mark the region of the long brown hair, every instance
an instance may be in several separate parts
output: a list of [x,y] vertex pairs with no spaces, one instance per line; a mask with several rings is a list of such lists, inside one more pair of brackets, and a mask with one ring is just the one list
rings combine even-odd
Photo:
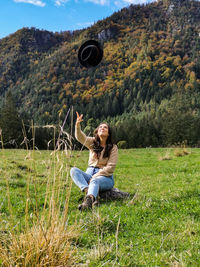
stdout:
[[103,151],[103,147],[101,147],[100,143],[100,139],[98,135],[98,130],[100,125],[105,124],[108,126],[108,134],[109,134],[106,141],[105,152],[104,150],[103,158],[109,157],[110,155],[111,149],[113,148],[112,131],[110,127],[107,123],[102,122],[94,131],[94,136],[95,138],[93,142],[93,150],[95,153],[97,158],[99,159],[102,149]]

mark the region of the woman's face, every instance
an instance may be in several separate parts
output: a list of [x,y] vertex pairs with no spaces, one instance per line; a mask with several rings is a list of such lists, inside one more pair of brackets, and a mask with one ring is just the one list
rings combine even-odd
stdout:
[[109,132],[108,125],[103,123],[104,124],[100,124],[100,126],[98,128],[98,132],[97,133],[99,137],[108,137],[109,136]]

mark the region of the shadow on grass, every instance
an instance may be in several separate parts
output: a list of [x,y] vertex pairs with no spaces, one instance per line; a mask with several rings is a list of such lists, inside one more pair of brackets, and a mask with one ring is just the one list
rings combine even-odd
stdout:
[[172,199],[177,202],[181,202],[193,199],[198,199],[199,201],[200,197],[200,190],[196,189],[188,191],[184,192],[180,192],[182,193],[178,196],[173,197]]

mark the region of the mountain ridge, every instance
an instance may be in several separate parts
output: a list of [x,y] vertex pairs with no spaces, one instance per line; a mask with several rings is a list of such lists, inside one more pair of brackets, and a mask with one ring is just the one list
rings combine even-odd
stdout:
[[[116,118],[120,116],[137,116],[146,112],[147,106],[155,106],[157,112],[162,109],[165,101],[170,107],[170,101],[178,94],[189,94],[191,113],[199,109],[200,89],[200,15],[198,11],[200,7],[200,2],[184,0],[165,1],[159,1],[144,5],[131,5],[96,23],[90,27],[72,32],[53,33],[46,31],[41,31],[34,28],[28,29],[22,29],[0,41],[0,93],[2,100],[7,91],[12,91],[17,103],[20,114],[25,113],[38,124],[47,124],[56,123],[63,120],[69,108],[73,106],[75,110],[85,114],[85,127],[90,117],[99,120],[113,120],[117,123]],[[104,47],[104,58],[97,68],[85,69],[78,62],[77,53],[80,46],[86,39],[95,39],[100,41]]]

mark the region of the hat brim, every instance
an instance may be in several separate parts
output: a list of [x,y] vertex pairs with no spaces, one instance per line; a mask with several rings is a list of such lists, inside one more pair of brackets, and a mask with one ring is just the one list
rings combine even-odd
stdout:
[[[98,65],[101,61],[103,57],[103,49],[99,43],[98,41],[94,40],[89,40],[85,42],[84,42],[79,49],[78,54],[78,59],[81,65],[87,68],[94,67]],[[95,49],[96,54],[95,57],[89,57],[83,58],[83,55],[87,48],[94,49]]]

